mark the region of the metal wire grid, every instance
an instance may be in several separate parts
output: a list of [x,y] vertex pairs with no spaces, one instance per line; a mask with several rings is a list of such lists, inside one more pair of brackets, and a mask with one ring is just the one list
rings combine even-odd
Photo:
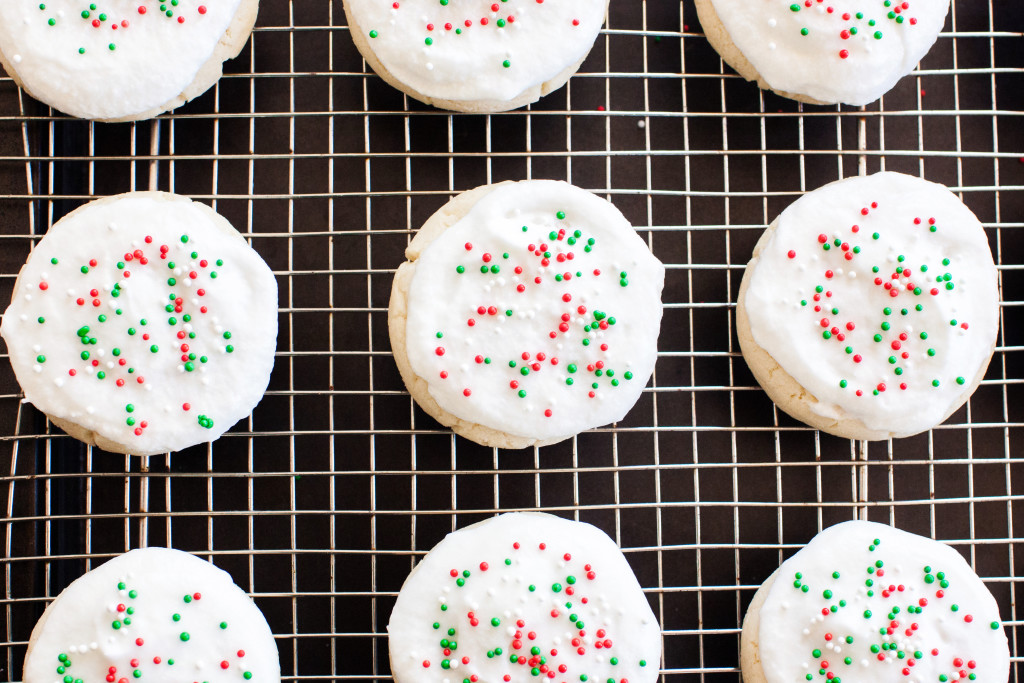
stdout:
[[[197,102],[152,123],[110,126],[66,120],[30,101],[5,80],[0,89],[0,298],[5,301],[30,247],[53,221],[88,198],[133,189],[160,188],[207,200],[245,232],[277,273],[282,292],[278,362],[268,395],[250,418],[215,444],[167,456],[134,459],[81,448],[24,405],[9,368],[0,368],[0,442],[7,462],[1,677],[18,681],[28,633],[48,600],[95,562],[134,546],[167,544],[212,558],[254,596],[277,634],[285,680],[388,680],[386,623],[397,589],[417,559],[447,532],[499,511],[537,508],[595,523],[610,533],[626,551],[665,631],[664,680],[736,680],[739,623],[752,592],[780,562],[824,526],[860,515],[955,543],[995,592],[1010,632],[1017,680],[1016,534],[1022,507],[1013,489],[1022,416],[1022,249],[1015,241],[1022,204],[1021,8],[954,0],[949,28],[915,75],[866,111],[802,106],[761,93],[732,75],[702,38],[690,0],[616,0],[590,60],[568,86],[528,110],[493,116],[447,115],[404,99],[367,72],[350,43],[339,3],[265,2],[250,46],[217,87]],[[668,267],[665,320],[656,378],[625,422],[537,451],[493,451],[456,439],[415,408],[397,376],[387,343],[386,308],[391,276],[414,229],[453,193],[487,182],[526,177],[560,177],[604,195],[622,209]],[[923,174],[960,192],[989,229],[1001,279],[1003,327],[988,377],[967,407],[930,434],[893,443],[855,443],[815,434],[778,412],[757,388],[736,351],[731,314],[742,266],[763,226],[799,193],[836,178],[881,168]]]

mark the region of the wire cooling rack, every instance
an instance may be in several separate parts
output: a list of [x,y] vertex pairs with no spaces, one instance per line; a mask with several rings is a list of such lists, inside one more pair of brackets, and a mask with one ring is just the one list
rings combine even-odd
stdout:
[[[5,503],[0,679],[19,681],[26,641],[45,604],[81,572],[132,546],[167,544],[211,558],[256,598],[277,637],[286,681],[390,680],[385,625],[400,585],[419,557],[447,532],[503,510],[540,509],[597,524],[622,545],[664,629],[663,681],[738,680],[738,626],[753,591],[778,565],[823,526],[860,516],[951,542],[971,561],[998,599],[1014,652],[1013,680],[1019,678],[1019,560],[1024,472],[1015,460],[1024,431],[1024,276],[1024,49],[1024,10],[1018,2],[955,0],[946,31],[916,73],[867,109],[804,106],[761,92],[726,69],[701,34],[691,0],[612,0],[609,19],[582,71],[565,87],[529,109],[498,115],[449,115],[407,99],[367,72],[349,37],[339,1],[265,0],[253,39],[217,87],[191,104],[150,123],[109,125],[69,120],[28,99],[7,79],[0,81],[0,301],[8,301],[17,270],[48,225],[90,198],[134,189],[161,188],[209,202],[244,232],[276,272],[281,290],[279,354],[268,394],[253,414],[215,444],[160,457],[123,457],[85,448],[57,431],[25,403],[4,355],[0,361],[0,487]],[[454,437],[420,412],[406,393],[389,352],[386,310],[392,274],[413,231],[454,193],[488,182],[526,178],[563,178],[608,198],[624,212],[668,268],[665,314],[656,377],[626,421],[541,450],[493,451]],[[744,264],[764,226],[800,193],[838,178],[886,168],[949,184],[984,221],[1000,271],[1003,325],[988,375],[970,403],[933,432],[895,442],[857,443],[817,434],[778,412],[756,385],[739,355],[733,328],[733,304]]]

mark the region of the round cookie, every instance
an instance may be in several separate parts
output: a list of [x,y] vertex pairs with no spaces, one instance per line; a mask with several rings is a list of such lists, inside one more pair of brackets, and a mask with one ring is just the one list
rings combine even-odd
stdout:
[[499,516],[452,533],[434,547],[407,578],[399,594],[388,625],[390,661],[396,683],[440,683],[471,680],[519,683],[546,680],[562,683],[581,681],[652,683],[658,679],[662,645],[660,627],[626,559],[612,540],[595,526],[540,513],[512,513]]
[[525,106],[565,84],[579,68],[595,42],[604,21],[608,0],[577,0],[571,3],[537,0],[475,0],[454,2],[431,0],[343,0],[352,39],[369,66],[389,84],[416,99],[439,108],[467,112],[499,112]]
[[277,331],[277,284],[272,272],[228,221],[208,207],[184,197],[158,192],[140,192],[105,198],[83,206],[56,223],[34,249],[16,282],[12,302],[0,323],[0,333],[7,342],[11,363],[27,399],[70,435],[108,451],[145,455],[166,452],[213,440],[250,413],[265,392],[273,365]]
[[945,544],[874,522],[850,521],[827,528],[779,568],[757,591],[744,619],[741,640],[741,670],[746,683],[790,683],[794,681],[867,680],[879,683],[931,683],[935,681],[1006,681],[1009,673],[1009,650],[995,599],[960,554]]
[[866,105],[880,98],[913,70],[930,49],[943,27],[950,4],[949,0],[875,1],[872,5],[845,0],[763,0],[753,3],[748,0],[695,0],[698,16],[707,38],[723,59],[744,78],[785,97],[814,104]]
[[269,626],[257,606],[223,570],[188,553],[166,548],[137,549],[112,559],[75,580],[45,610],[29,640],[24,669],[24,683],[52,683],[56,681],[127,683],[140,679],[152,683],[176,683],[196,680],[208,683],[280,683],[278,651]]
[[256,19],[259,0],[181,0],[170,4],[155,0],[107,0],[101,3],[82,0],[7,0],[0,4],[0,63],[17,84],[34,97],[63,112],[81,118],[108,121],[143,120],[175,108],[205,92],[221,78],[223,62],[238,55],[250,35]]
[[805,195],[788,207],[761,237],[743,276],[737,304],[737,332],[743,355],[758,382],[781,409],[813,427],[841,437],[875,440],[912,435],[933,428],[962,406],[982,380],[994,349],[999,323],[997,275],[984,229],[967,207],[943,186],[895,172],[840,180]]
[[639,397],[654,369],[662,309],[660,298],[665,270],[614,205],[564,182],[539,180],[484,186],[459,195],[430,218],[405,250],[408,260],[396,272],[389,309],[389,329],[397,366],[412,396],[427,413],[462,436],[488,446],[520,448],[557,442],[585,430],[622,419]]

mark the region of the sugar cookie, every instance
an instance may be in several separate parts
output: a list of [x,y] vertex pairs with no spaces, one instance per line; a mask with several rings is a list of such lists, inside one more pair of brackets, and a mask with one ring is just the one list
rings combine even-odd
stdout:
[[179,106],[205,92],[221,78],[223,62],[238,55],[249,37],[256,19],[259,0],[176,0],[172,3],[155,0],[106,0],[98,3],[85,0],[4,0],[0,5],[0,63],[21,87],[34,97],[59,110],[80,118],[116,121],[147,119]]
[[746,79],[786,97],[810,103],[865,105],[877,100],[914,69],[935,42],[944,25],[950,0],[870,0],[864,3],[845,0],[757,0],[695,0],[698,16],[709,40],[725,61]]
[[781,566],[757,591],[744,619],[741,640],[741,669],[746,683],[779,683],[871,680],[877,683],[931,683],[937,681],[1006,681],[1009,673],[1009,649],[995,599],[960,554],[945,544],[881,524],[853,520],[827,528]]
[[880,439],[913,435],[941,423],[967,400],[983,377],[994,349],[999,323],[997,276],[984,229],[967,207],[943,186],[898,173],[882,173],[835,182],[805,195],[785,210],[760,239],[743,277],[737,305],[737,330],[742,352],[756,379],[781,409],[816,428],[847,438]]
[[406,250],[408,261],[399,268],[394,281],[389,312],[391,343],[401,375],[414,398],[428,414],[467,438],[486,445],[515,448],[558,442],[579,432],[622,419],[638,399],[654,368],[662,309],[660,298],[665,269],[613,205],[568,183],[541,180],[485,186],[457,196],[429,219]]
[[154,683],[176,683],[195,680],[210,683],[280,683],[278,651],[270,629],[261,612],[225,571],[188,553],[166,548],[137,549],[108,561],[74,581],[46,609],[31,635],[25,660],[24,683],[127,683],[139,680]]
[[176,450],[215,439],[250,412],[265,392],[273,365],[277,331],[277,286],[273,273],[232,226],[209,207],[170,193],[144,192],[116,196],[89,203],[56,222],[35,248],[17,280],[12,301],[0,324],[0,333],[7,343],[13,368],[27,399],[72,436],[109,451],[146,455]]
[[540,513],[509,513],[451,533],[428,553],[402,586],[388,626],[391,667],[396,683],[442,683],[468,680],[522,683],[545,680],[563,683],[583,681],[650,683],[658,680],[661,645],[660,627],[625,557],[609,537],[591,525]]
[[493,112],[510,110],[529,104],[565,84],[586,58],[604,21],[608,0],[575,0],[571,3],[539,0],[464,0],[450,3],[446,0],[345,0],[344,5],[354,43],[373,70],[391,85],[420,101],[445,109],[468,112]]

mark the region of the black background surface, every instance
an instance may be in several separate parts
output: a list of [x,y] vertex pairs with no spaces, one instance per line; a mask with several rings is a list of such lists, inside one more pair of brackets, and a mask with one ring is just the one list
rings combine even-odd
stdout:
[[[19,267],[48,225],[92,197],[152,187],[206,200],[244,232],[278,275],[281,294],[279,353],[269,392],[252,416],[216,443],[165,456],[136,459],[88,449],[54,429],[22,397],[5,355],[0,360],[0,456],[4,591],[0,624],[0,680],[20,680],[25,643],[47,601],[89,567],[130,547],[167,544],[211,557],[257,599],[277,636],[286,680],[390,680],[384,629],[397,591],[417,558],[448,532],[502,510],[540,509],[598,524],[622,545],[665,630],[664,681],[738,680],[738,626],[755,587],[822,527],[860,515],[954,543],[997,596],[1015,655],[1021,623],[1013,602],[1020,586],[1023,469],[1015,460],[1024,434],[1024,329],[1019,308],[1024,300],[1024,48],[1024,4],[1007,0],[955,0],[946,30],[917,72],[865,109],[797,105],[737,79],[702,37],[691,0],[612,0],[609,22],[577,77],[531,108],[498,115],[450,115],[408,100],[366,70],[348,35],[340,2],[264,0],[257,31],[217,88],[153,124],[96,124],[68,119],[23,96],[9,79],[0,80],[0,301],[8,302]],[[389,353],[386,313],[392,274],[414,229],[454,193],[488,182],[529,177],[565,179],[611,199],[668,266],[659,361],[654,381],[624,422],[539,451],[494,451],[452,436],[412,405]],[[985,381],[969,404],[940,428],[910,439],[863,444],[818,434],[775,410],[738,356],[732,309],[744,265],[763,227],[802,192],[861,171],[905,171],[950,185],[986,225],[1001,277],[1004,325]]]

